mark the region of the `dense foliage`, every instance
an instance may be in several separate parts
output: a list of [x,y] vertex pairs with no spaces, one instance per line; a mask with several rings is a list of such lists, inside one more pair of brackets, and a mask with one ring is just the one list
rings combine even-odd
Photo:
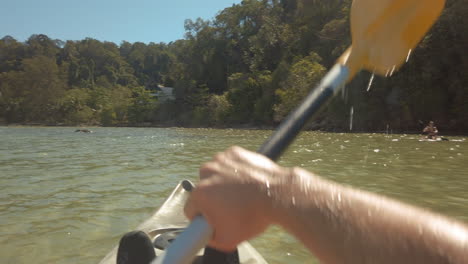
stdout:
[[[24,44],[7,35],[0,40],[0,121],[8,123],[142,125],[223,126],[243,125],[270,126],[280,121],[320,79],[350,43],[349,20],[350,0],[245,0],[219,12],[213,20],[186,20],[186,38],[169,43],[135,43],[123,42],[119,45],[87,38],[83,40],[62,42],[43,35],[32,35]],[[389,78],[376,77],[368,91],[368,84],[371,74],[362,72],[346,89],[342,96],[334,99],[310,125],[311,129],[348,130],[353,109],[353,130],[381,131],[388,128],[397,131],[420,130],[423,122],[434,120],[442,130],[468,132],[468,0],[448,0],[442,17],[411,56],[409,62],[397,73]],[[158,100],[153,94],[158,91],[160,86],[174,87],[175,100]]]

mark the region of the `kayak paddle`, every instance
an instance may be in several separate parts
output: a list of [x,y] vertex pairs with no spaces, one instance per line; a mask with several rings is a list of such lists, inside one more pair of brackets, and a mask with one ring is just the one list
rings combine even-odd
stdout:
[[[321,82],[288,117],[284,120],[273,134],[261,147],[258,152],[276,161],[282,153],[294,139],[311,116],[316,113],[335,94],[362,69],[384,76],[389,76],[399,69],[409,56],[412,50],[422,38],[439,16],[445,4],[445,0],[354,0],[351,9],[351,22],[352,44],[338,60],[336,64],[328,73]],[[202,216],[198,216],[191,223],[166,250],[164,254],[156,258],[152,264],[186,264],[190,262],[198,251],[208,243],[214,231]]]

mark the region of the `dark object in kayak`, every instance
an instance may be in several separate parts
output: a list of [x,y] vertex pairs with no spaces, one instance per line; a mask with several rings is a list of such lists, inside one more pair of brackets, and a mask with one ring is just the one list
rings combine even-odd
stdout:
[[[164,250],[177,236],[189,224],[189,220],[185,216],[183,210],[188,194],[182,185],[188,188],[191,183],[183,181],[177,185],[177,186],[159,209],[147,220],[136,228],[145,233],[153,244],[156,256],[161,256]],[[200,264],[212,264],[210,263],[225,264],[237,263],[246,264],[268,264],[265,260],[247,241],[238,245],[238,251],[231,254],[223,254],[221,262],[218,255],[202,250],[198,253],[193,263]],[[101,260],[100,264],[113,264],[117,263],[118,248],[117,246]],[[210,249],[205,250],[210,252]]]
[[153,246],[152,242],[148,236],[144,232],[140,231],[133,231],[126,234],[121,238],[117,255],[117,264],[149,264],[156,256]]
[[75,132],[90,133],[92,133],[92,131],[87,129],[78,129],[76,130],[75,131]]
[[[154,248],[162,250],[169,246],[172,241],[180,234],[182,230],[178,230],[171,232],[167,232],[157,237],[153,243],[146,233],[139,231],[133,231],[126,234],[121,238],[117,254],[117,264],[149,264],[157,257]],[[239,264],[239,256],[237,250],[228,254],[220,252],[207,246],[204,251],[203,257],[201,258],[202,264],[218,264],[222,263],[229,264]]]

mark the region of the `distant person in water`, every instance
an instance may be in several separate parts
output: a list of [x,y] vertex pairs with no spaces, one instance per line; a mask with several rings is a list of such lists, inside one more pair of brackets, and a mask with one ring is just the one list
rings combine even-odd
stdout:
[[426,133],[428,139],[437,139],[438,135],[438,130],[436,126],[435,126],[433,121],[430,121],[428,125],[423,129],[423,133]]

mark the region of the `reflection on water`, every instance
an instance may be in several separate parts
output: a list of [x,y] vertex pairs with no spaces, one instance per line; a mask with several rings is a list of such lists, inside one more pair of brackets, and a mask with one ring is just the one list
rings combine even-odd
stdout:
[[[157,208],[171,191],[178,181],[186,178],[196,180],[199,164],[208,160],[218,151],[235,144],[254,150],[270,135],[270,131],[157,128],[95,128],[92,134],[74,133],[74,128],[22,128],[0,127],[0,236],[2,263],[97,263],[118,241],[121,235],[137,226]],[[414,135],[340,134],[304,132],[280,162],[286,166],[301,166],[333,180],[390,196],[468,221],[468,164],[468,141],[461,137],[455,138],[448,142],[418,142],[419,137]],[[274,226],[261,237],[254,240],[254,244],[270,263],[312,263],[312,257],[295,239]]]

